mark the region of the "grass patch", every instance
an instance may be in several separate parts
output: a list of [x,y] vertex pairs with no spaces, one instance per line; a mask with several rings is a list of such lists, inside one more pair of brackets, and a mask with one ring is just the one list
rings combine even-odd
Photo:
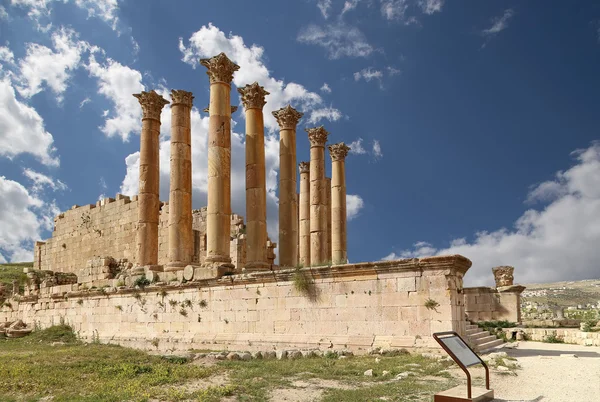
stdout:
[[23,268],[33,267],[33,262],[27,262],[25,263],[16,263],[0,264],[0,282],[6,285],[9,292],[12,291],[12,284],[15,279],[18,282],[21,293],[24,291],[24,286],[27,281],[27,275],[23,272]]
[[23,342],[30,343],[49,343],[56,342],[73,343],[77,342],[77,338],[73,330],[70,326],[66,325],[57,325],[42,330],[38,330],[33,332],[27,337],[23,339]]
[[487,321],[477,322],[478,327],[484,330],[484,331],[488,331],[491,335],[495,335],[499,339],[501,339],[506,342],[511,342],[516,341],[512,339],[508,339],[507,334],[502,330],[505,328],[513,328],[517,326],[516,323],[505,320],[500,320],[498,321]]
[[[220,400],[217,396],[232,393],[231,389],[189,390],[177,385],[208,377],[217,371],[217,368],[205,368],[180,361],[173,361],[156,356],[151,356],[143,352],[113,345],[89,344],[74,342],[61,346],[49,346],[48,341],[71,339],[72,333],[67,331],[68,327],[62,326],[34,333],[30,337],[15,339],[0,339],[0,400],[7,401],[37,400],[44,397],[53,396],[52,402],[75,401],[145,401],[152,399],[173,401],[188,400]],[[199,398],[203,394],[207,395],[205,399]]]

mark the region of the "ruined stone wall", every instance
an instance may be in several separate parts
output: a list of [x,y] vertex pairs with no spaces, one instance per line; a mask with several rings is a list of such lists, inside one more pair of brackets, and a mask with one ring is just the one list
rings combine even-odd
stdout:
[[520,301],[520,291],[514,292],[503,292],[495,288],[483,287],[464,288],[465,311],[469,320],[473,322],[505,320],[517,323],[521,322]]
[[[112,257],[117,260],[126,260],[135,264],[136,228],[138,217],[138,196],[130,197],[118,194],[116,199],[108,198],[86,206],[75,206],[56,217],[52,238],[42,242],[36,242],[34,249],[34,269],[49,270],[57,272],[68,272],[77,274],[80,269],[86,267],[86,263],[94,257]],[[194,262],[202,262],[206,256],[206,208],[193,211],[193,225],[195,244]],[[162,203],[159,219],[159,265],[168,263],[168,203]],[[241,236],[245,227],[242,216],[232,214],[231,229],[232,242]],[[238,263],[245,263],[245,248],[235,247],[236,255],[231,257]]]
[[[103,342],[109,342],[146,349],[154,349],[151,343],[155,340],[159,349],[258,349],[320,347],[350,348],[356,351],[374,347],[437,348],[431,336],[433,332],[452,330],[464,335],[465,329],[463,297],[461,292],[463,276],[472,263],[461,255],[358,264],[305,268],[301,271],[314,282],[306,292],[296,290],[293,279],[296,271],[292,269],[230,276],[216,279],[185,283],[178,286],[150,286],[142,290],[127,288],[80,292],[67,285],[44,289],[39,298],[31,297],[12,301],[12,308],[4,307],[0,310],[0,322],[18,319],[45,327],[66,321],[85,339],[97,337]],[[429,299],[437,302],[437,307],[431,308]]]

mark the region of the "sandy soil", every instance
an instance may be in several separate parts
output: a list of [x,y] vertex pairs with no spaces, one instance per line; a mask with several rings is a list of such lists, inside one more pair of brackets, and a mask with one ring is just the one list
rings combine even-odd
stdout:
[[[560,344],[552,344],[537,342],[520,342],[517,348],[513,349],[502,348],[498,351],[504,351],[510,356],[516,358],[521,368],[515,371],[516,375],[502,373],[494,369],[491,370],[490,384],[495,393],[496,401],[583,402],[591,402],[600,401],[600,347],[591,347],[578,345]],[[477,378],[480,383],[483,374],[483,370],[477,370]]]

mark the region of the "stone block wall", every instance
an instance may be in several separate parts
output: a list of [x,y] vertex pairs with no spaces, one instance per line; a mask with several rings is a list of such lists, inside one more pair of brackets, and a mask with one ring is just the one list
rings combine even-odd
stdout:
[[[54,232],[49,240],[36,242],[34,249],[34,269],[46,270],[79,274],[81,269],[86,268],[87,263],[95,257],[111,257],[117,260],[126,260],[135,265],[136,229],[138,217],[138,203],[137,196],[130,197],[118,194],[115,198],[107,198],[90,205],[73,207],[55,218]],[[193,226],[196,249],[193,261],[199,263],[203,262],[206,255],[206,208],[193,211]],[[168,203],[162,203],[159,219],[159,265],[168,263]],[[232,242],[237,241],[244,231],[244,222],[241,216],[232,214],[231,229]],[[231,247],[237,254],[232,256],[233,260],[243,265],[245,261],[245,242],[243,247]]]
[[491,321],[504,320],[517,323],[521,322],[520,299],[520,294],[524,288],[520,286],[511,286],[505,288],[473,287],[464,289],[465,312],[468,318],[471,322]]
[[[437,345],[430,335],[434,332],[453,330],[464,335],[465,329],[462,278],[472,263],[461,255],[323,267],[304,268],[301,272],[311,278],[313,285],[308,293],[300,293],[294,286],[295,269],[255,273],[187,283],[176,286],[150,286],[143,290],[127,289],[82,292],[66,285],[53,288],[39,297],[21,298],[12,302],[12,310],[4,306],[0,311],[0,322],[18,319],[45,327],[64,321],[70,324],[85,340],[97,336],[103,342],[110,342],[146,349],[154,349],[150,342],[157,340],[159,349],[258,349],[320,347],[348,348],[358,351],[372,347],[417,348],[436,349]],[[439,304],[435,309],[425,307],[430,298]]]
[[528,340],[539,341],[543,341],[548,336],[553,335],[562,339],[565,343],[572,344],[576,344],[588,346],[600,346],[600,332],[583,332],[578,329],[568,328],[547,329],[543,328],[518,328],[526,334]]

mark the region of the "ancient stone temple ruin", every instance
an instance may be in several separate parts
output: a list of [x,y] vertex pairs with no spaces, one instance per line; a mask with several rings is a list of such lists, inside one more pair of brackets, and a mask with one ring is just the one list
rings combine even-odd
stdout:
[[[208,206],[192,211],[191,109],[195,98],[190,91],[172,90],[169,201],[159,200],[159,141],[161,111],[169,102],[153,91],[136,94],[143,112],[140,145],[139,192],[135,197],[120,195],[85,206],[75,206],[56,217],[52,239],[35,243],[34,269],[27,269],[28,285],[23,295],[1,288],[0,299],[11,299],[0,311],[0,322],[18,320],[44,327],[67,321],[82,337],[144,348],[175,349],[202,348],[275,348],[340,347],[361,350],[375,346],[417,348],[436,348],[431,332],[453,330],[465,335],[466,328],[463,277],[472,263],[460,255],[348,264],[347,240],[345,159],[350,148],[342,142],[326,146],[330,133],[323,127],[306,128],[310,149],[310,161],[297,163],[297,127],[303,115],[289,105],[272,113],[280,126],[279,218],[279,265],[275,265],[275,244],[267,237],[266,192],[263,109],[268,92],[257,82],[238,88],[245,114],[246,220],[231,211],[231,115],[237,108],[231,105],[231,81],[239,67],[223,53],[202,61],[210,81],[208,148]],[[326,164],[331,163],[332,178],[325,177]]]

